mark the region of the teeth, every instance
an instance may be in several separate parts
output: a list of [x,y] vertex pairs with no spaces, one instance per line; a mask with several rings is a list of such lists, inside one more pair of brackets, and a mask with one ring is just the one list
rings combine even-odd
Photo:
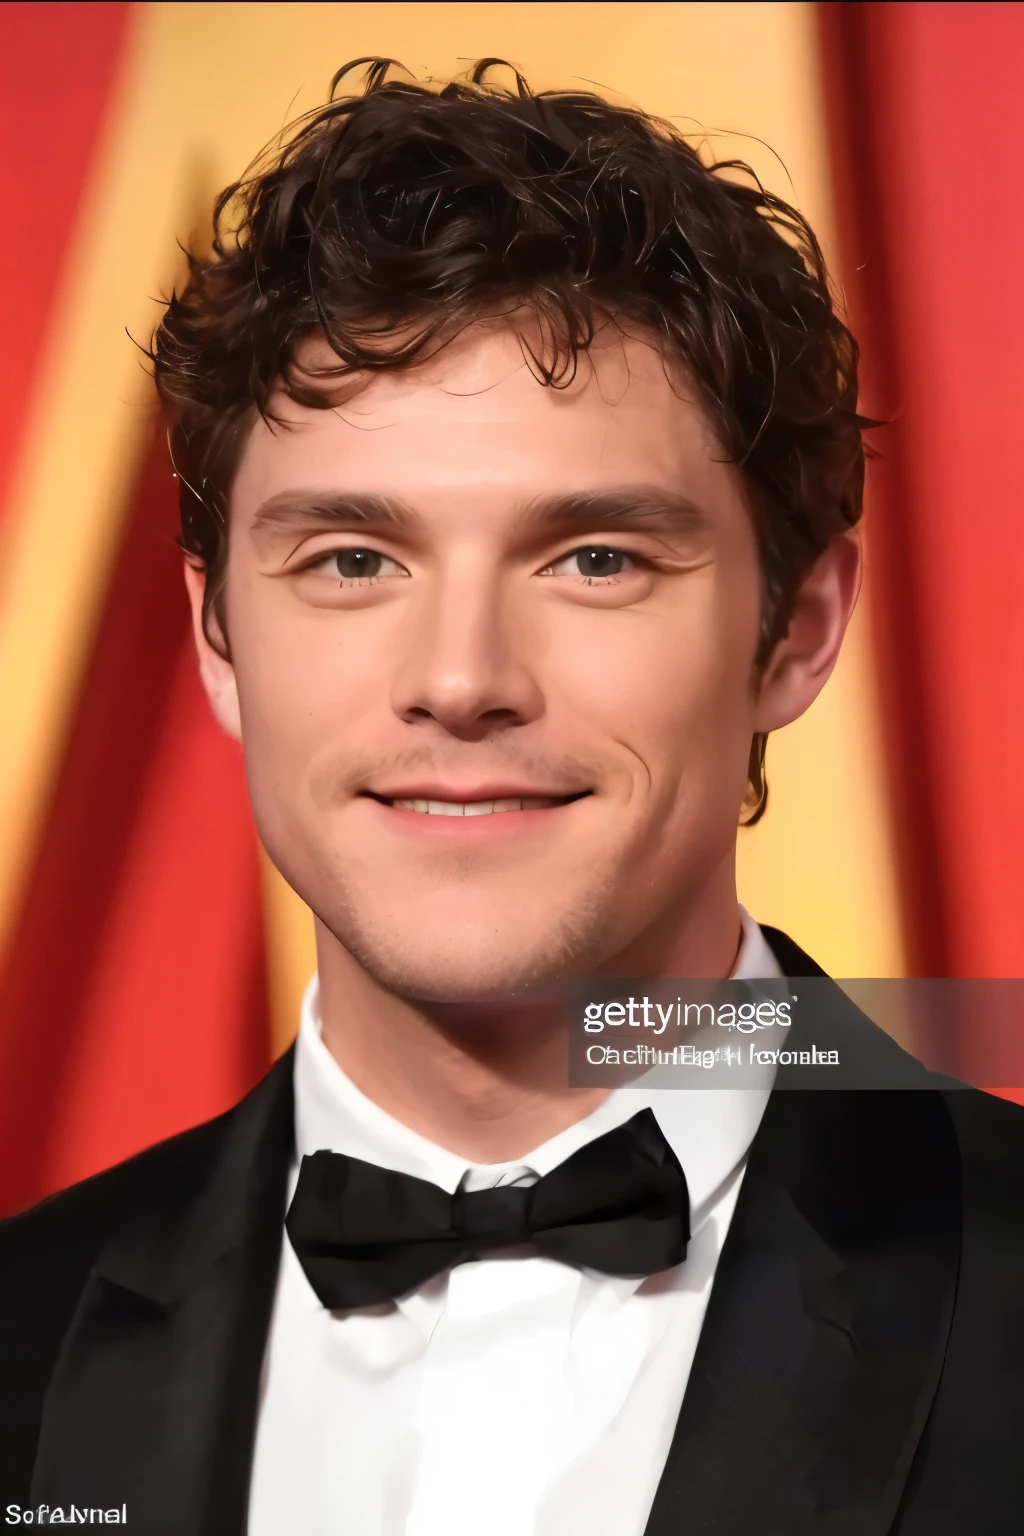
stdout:
[[556,797],[524,797],[475,802],[452,802],[433,800],[407,799],[397,799],[392,802],[395,807],[432,815],[461,816],[478,816],[503,812],[549,808],[563,803]]

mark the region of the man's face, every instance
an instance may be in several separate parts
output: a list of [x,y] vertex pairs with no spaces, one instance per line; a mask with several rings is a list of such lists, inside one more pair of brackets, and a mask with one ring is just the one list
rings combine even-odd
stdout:
[[476,326],[418,370],[377,376],[337,408],[316,411],[278,400],[287,428],[254,427],[232,491],[225,607],[248,775],[258,829],[273,860],[334,936],[383,984],[406,997],[468,1001],[607,966],[696,902],[730,866],[754,720],[753,667],[760,619],[756,540],[740,474],[724,457],[683,377],[670,376],[654,347],[608,332],[582,360],[576,382],[562,390],[538,384],[509,329]]

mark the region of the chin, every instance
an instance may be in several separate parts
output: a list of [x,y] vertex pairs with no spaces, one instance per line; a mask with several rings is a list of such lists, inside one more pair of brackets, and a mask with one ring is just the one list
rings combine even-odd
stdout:
[[349,920],[330,928],[340,943],[383,988],[399,996],[430,1003],[470,1003],[494,1001],[562,980],[571,971],[576,972],[594,953],[593,935],[583,935],[571,924],[554,921],[543,936],[533,932],[515,933],[506,924],[498,935],[481,933],[479,924],[462,923],[453,929],[416,928],[386,935],[361,925],[357,928]]
[[499,952],[465,953],[452,947],[448,954],[441,948],[432,951],[416,950],[399,952],[392,948],[374,953],[352,949],[360,963],[382,985],[395,994],[424,1002],[441,1003],[467,1003],[495,1001],[557,979],[562,969],[556,956],[506,946]]

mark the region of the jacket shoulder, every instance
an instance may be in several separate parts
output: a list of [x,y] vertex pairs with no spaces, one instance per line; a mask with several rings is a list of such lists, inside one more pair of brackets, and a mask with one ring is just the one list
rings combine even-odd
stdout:
[[258,1127],[275,1106],[285,1109],[291,1126],[291,1053],[289,1049],[245,1098],[217,1117],[164,1140],[118,1164],[49,1197],[25,1211],[0,1222],[0,1341],[8,1329],[21,1327],[26,1319],[61,1311],[68,1295],[75,1297],[106,1241],[130,1211],[158,1202],[169,1209],[182,1208],[200,1191],[230,1138],[233,1126],[254,1121]]
[[64,1267],[77,1256],[89,1255],[89,1264],[125,1206],[150,1186],[189,1177],[201,1171],[235,1109],[160,1142],[114,1166],[51,1195],[22,1212],[0,1221],[0,1287],[4,1287],[23,1264],[39,1268],[55,1254],[62,1254]]
[[960,1151],[966,1197],[982,1199],[987,1195],[998,1204],[1007,1204],[1024,1232],[1024,1106],[976,1089],[945,1090],[943,1097],[954,1127]]
[[63,1342],[96,1259],[125,1212],[170,1185],[185,1190],[202,1178],[234,1110],[225,1115],[164,1141],[122,1163],[81,1182],[0,1223],[0,1467],[2,1484],[27,1491],[43,1399]]
[[[927,1072],[918,1086],[907,1084],[914,1091],[937,1091],[951,1121],[960,1157],[965,1204],[1003,1208],[1008,1219],[1016,1221],[1024,1234],[1024,1106]],[[785,977],[828,979],[827,973],[785,933],[766,924],[760,927]],[[898,1062],[911,1063],[914,1059],[867,1017],[854,1010],[860,1039],[871,1038],[884,1055],[875,1059],[891,1071]],[[836,1000],[845,1002],[840,992]]]
[[291,1051],[287,1051],[245,1099],[220,1116],[162,1142],[104,1172],[71,1187],[0,1224],[0,1487],[27,1498],[46,1392],[81,1300],[110,1246],[126,1238],[146,1242],[153,1219],[167,1231],[198,1208],[227,1168],[235,1181],[249,1177],[253,1158],[280,1162],[292,1135]]

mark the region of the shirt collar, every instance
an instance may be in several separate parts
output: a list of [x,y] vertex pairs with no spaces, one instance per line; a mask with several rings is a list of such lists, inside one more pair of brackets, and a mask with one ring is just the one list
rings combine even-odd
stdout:
[[[453,1193],[468,1172],[470,1187],[486,1187],[515,1178],[528,1170],[541,1177],[592,1140],[623,1123],[648,1106],[685,1171],[690,1198],[692,1232],[701,1224],[721,1189],[744,1160],[763,1113],[772,1085],[774,1068],[767,1069],[760,1085],[734,1089],[615,1089],[597,1109],[514,1163],[476,1165],[411,1130],[374,1103],[351,1082],[322,1042],[318,1010],[318,988],[315,976],[305,994],[295,1056],[296,1150],[299,1158],[325,1148],[425,1180]],[[742,940],[732,980],[780,979],[781,971],[758,926],[741,906]]]

